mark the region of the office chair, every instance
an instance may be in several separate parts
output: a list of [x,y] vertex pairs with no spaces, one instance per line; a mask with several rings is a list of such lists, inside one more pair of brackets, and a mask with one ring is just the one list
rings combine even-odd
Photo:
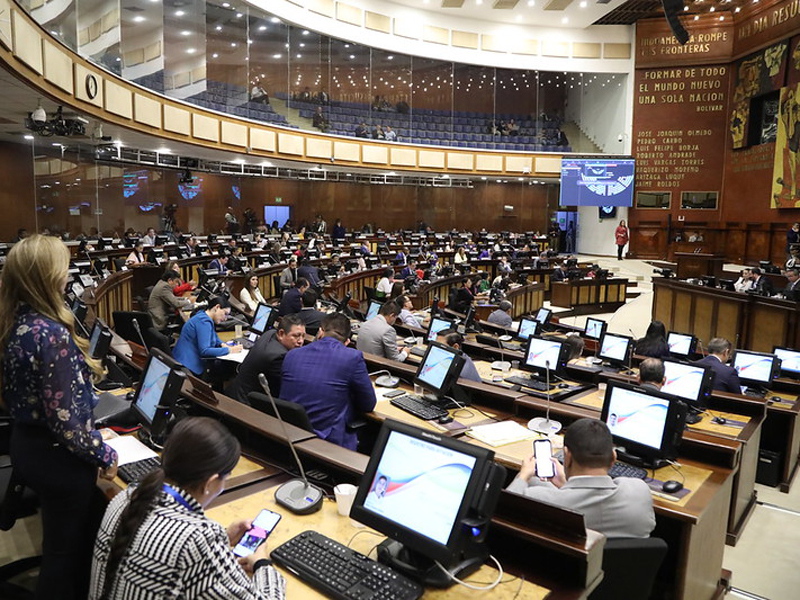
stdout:
[[121,271],[124,269],[122,268],[126,266],[126,259],[124,258],[114,258],[113,261],[115,269],[115,271]]
[[281,279],[280,275],[273,275],[273,287],[275,291],[276,296],[280,299],[283,295],[283,291],[280,284],[280,279]]
[[603,555],[603,567],[604,576],[602,582],[589,596],[589,600],[648,600],[659,568],[667,552],[668,547],[666,542],[659,538],[618,538],[607,540]]
[[[24,486],[14,475],[9,456],[11,421],[10,417],[0,415],[0,530],[5,531],[11,530],[18,519],[35,514],[38,509],[38,499],[35,494]],[[10,563],[0,566],[0,598],[11,600],[33,599],[35,594],[8,581],[13,578],[40,566],[42,556],[32,556],[19,559]]]
[[366,300],[368,304],[371,300],[377,299],[376,293],[376,289],[373,287],[368,286],[364,286],[363,288],[366,295]]
[[[313,428],[304,407],[297,403],[284,400],[278,398],[274,398],[277,407],[284,421],[302,429],[313,432]],[[272,405],[268,397],[264,394],[256,392],[249,392],[247,398],[253,408],[271,416],[276,416]]]
[[113,327],[115,332],[127,341],[131,341],[137,344],[141,344],[141,339],[133,323],[135,319],[138,323],[145,342],[148,348],[154,347],[164,351],[167,355],[171,356],[171,348],[169,338],[156,329],[149,314],[145,312],[127,311],[115,311],[112,313]]

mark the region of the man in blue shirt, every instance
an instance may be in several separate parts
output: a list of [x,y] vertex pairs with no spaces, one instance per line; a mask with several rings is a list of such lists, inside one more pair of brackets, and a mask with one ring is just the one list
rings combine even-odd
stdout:
[[348,347],[351,330],[349,320],[338,312],[323,319],[317,340],[306,346],[289,351],[285,356],[282,369],[281,399],[299,403],[305,408],[316,434],[323,439],[352,450],[356,449],[358,441],[355,434],[347,431],[347,424],[353,420],[354,414],[372,411],[376,403],[376,396],[368,374],[362,352]]
[[197,312],[183,327],[179,338],[173,350],[173,358],[183,365],[196,375],[202,376],[207,369],[203,359],[211,359],[242,351],[242,345],[224,346],[215,331],[215,325],[222,323],[230,312],[230,308],[226,300],[222,297],[215,297],[209,300],[206,310]]

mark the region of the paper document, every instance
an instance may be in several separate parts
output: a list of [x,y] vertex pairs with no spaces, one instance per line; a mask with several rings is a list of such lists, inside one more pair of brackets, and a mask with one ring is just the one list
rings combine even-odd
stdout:
[[157,453],[146,446],[138,439],[132,435],[124,435],[106,441],[107,444],[117,451],[118,455],[118,466],[158,456]]
[[503,421],[501,422],[476,426],[467,431],[467,435],[494,447],[500,446],[539,437],[537,433],[528,429],[522,425],[514,421]]

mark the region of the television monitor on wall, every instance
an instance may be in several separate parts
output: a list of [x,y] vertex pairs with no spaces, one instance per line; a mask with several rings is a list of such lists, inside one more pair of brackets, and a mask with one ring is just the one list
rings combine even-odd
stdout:
[[620,206],[631,207],[633,200],[635,162],[634,158],[574,158],[562,157],[559,206]]

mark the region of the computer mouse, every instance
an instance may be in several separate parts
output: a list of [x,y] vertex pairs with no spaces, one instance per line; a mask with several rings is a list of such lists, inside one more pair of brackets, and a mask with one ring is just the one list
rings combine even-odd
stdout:
[[441,424],[445,424],[449,423],[453,421],[453,417],[449,415],[445,415],[437,419],[437,423]]
[[126,394],[125,399],[128,401],[133,401],[135,396],[135,391],[131,391]]
[[673,494],[678,492],[684,488],[683,483],[673,480],[668,480],[662,484],[662,491],[669,494]]
[[727,423],[727,419],[724,418],[724,417],[716,416],[712,418],[712,422],[718,424],[723,425]]
[[565,389],[570,387],[569,385],[565,383],[561,383],[560,385],[559,383],[557,387],[561,389]]

